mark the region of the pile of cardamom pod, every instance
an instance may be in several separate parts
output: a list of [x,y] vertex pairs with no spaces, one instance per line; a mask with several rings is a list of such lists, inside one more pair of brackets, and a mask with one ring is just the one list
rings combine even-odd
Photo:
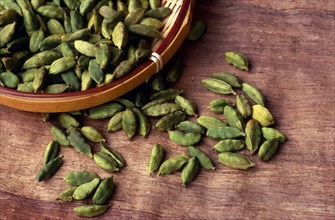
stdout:
[[0,86],[16,89],[25,92],[60,93],[68,91],[79,91],[109,83],[127,74],[150,57],[151,53],[151,41],[155,38],[162,38],[160,30],[164,25],[160,19],[167,17],[171,14],[171,9],[167,7],[161,7],[161,0],[130,0],[126,3],[120,0],[30,0],[6,0],[0,2],[0,34],[1,38],[0,45]]
[[[218,141],[212,148],[219,152],[218,161],[225,166],[236,169],[246,170],[257,165],[246,155],[258,151],[259,158],[264,161],[270,160],[277,150],[280,142],[284,142],[286,138],[281,132],[271,127],[276,120],[265,106],[264,96],[256,87],[242,82],[233,74],[225,72],[214,73],[212,77],[202,79],[201,84],[210,91],[222,95],[235,95],[235,103],[221,97],[210,102],[208,108],[219,116],[199,115],[197,106],[191,99],[184,97],[182,90],[171,88],[169,84],[177,82],[182,72],[182,59],[177,56],[150,80],[124,96],[107,103],[89,109],[57,114],[42,113],[42,118],[51,124],[52,141],[46,146],[43,165],[36,177],[36,181],[43,181],[52,177],[62,164],[65,156],[59,154],[62,146],[72,146],[77,152],[93,159],[97,166],[110,173],[116,173],[127,163],[121,154],[107,145],[105,136],[97,129],[89,125],[82,125],[81,119],[85,117],[98,120],[109,119],[106,130],[110,133],[122,130],[129,139],[138,134],[144,137],[148,136],[151,128],[150,117],[159,118],[153,128],[168,135],[173,142],[188,149],[186,153],[172,156],[164,161],[164,149],[159,143],[155,144],[150,153],[148,163],[149,175],[158,170],[158,176],[172,174],[181,169],[181,182],[184,187],[191,183],[197,176],[201,168],[214,171],[215,167],[212,159],[196,146],[205,135]],[[45,1],[41,0],[7,0],[0,2],[0,58],[0,85],[26,92],[36,92],[57,93],[67,91],[83,90],[110,82],[125,75],[150,56],[150,39],[161,37],[158,30],[163,27],[160,19],[169,15],[172,10],[160,6],[160,0],[129,0],[127,4],[120,0],[62,0]],[[81,170],[69,172],[63,179],[70,186],[60,193],[57,199],[64,202],[91,199],[91,204],[78,206],[73,210],[76,215],[86,217],[93,217],[103,214],[111,205],[107,203],[115,188],[113,176],[103,179],[97,173]],[[242,54],[228,51],[225,55],[227,63],[246,71],[250,70],[247,58]],[[206,29],[204,22],[198,20],[192,28],[187,40],[195,41],[203,35]],[[92,145],[99,144],[99,150],[94,153]],[[251,153],[238,153],[246,147]]]

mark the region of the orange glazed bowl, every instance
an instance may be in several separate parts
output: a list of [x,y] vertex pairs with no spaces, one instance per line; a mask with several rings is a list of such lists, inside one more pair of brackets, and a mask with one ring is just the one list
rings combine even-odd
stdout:
[[101,86],[88,89],[84,91],[73,91],[56,94],[34,93],[23,92],[3,87],[0,87],[0,104],[21,110],[35,112],[65,112],[79,110],[88,108],[102,104],[112,100],[130,91],[146,81],[163,67],[171,58],[175,54],[190,31],[194,1],[192,0],[162,0],[162,6],[169,7],[172,11],[171,15],[163,20],[164,26],[161,31],[162,39],[155,39],[152,44],[151,48],[153,52],[151,57],[131,72],[123,77],[112,82]]

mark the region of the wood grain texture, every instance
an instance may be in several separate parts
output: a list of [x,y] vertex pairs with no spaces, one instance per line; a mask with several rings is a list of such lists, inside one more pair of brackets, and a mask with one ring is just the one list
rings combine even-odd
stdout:
[[[104,132],[110,145],[124,155],[128,164],[120,173],[113,174],[117,185],[116,191],[111,200],[113,205],[109,211],[98,219],[298,219],[335,219],[335,155],[334,118],[335,71],[334,1],[274,0],[215,0],[199,0],[196,7],[195,19],[204,19],[208,26],[207,33],[202,39],[194,43],[186,42],[182,51],[185,65],[183,76],[175,87],[184,90],[185,97],[192,98],[200,108],[200,114],[212,114],[206,108],[210,100],[221,96],[210,93],[200,86],[200,80],[216,71],[229,71],[235,73],[244,81],[255,85],[266,95],[267,105],[277,120],[276,127],[288,136],[288,141],[281,145],[279,152],[272,160],[266,163],[260,161],[255,155],[251,158],[258,164],[254,169],[244,172],[226,168],[218,164],[215,153],[210,150],[216,142],[207,138],[198,146],[212,157],[218,168],[214,172],[202,170],[196,180],[186,189],[181,186],[179,173],[162,177],[148,177],[147,172],[147,160],[151,147],[156,143],[160,143],[165,147],[168,157],[185,151],[185,149],[171,142],[166,134],[153,130],[148,138],[136,137],[130,142],[122,132],[112,134]],[[51,139],[50,126],[42,121],[39,114],[23,112],[0,106],[0,219],[78,219],[71,211],[75,204],[54,201],[58,194],[67,185],[61,180],[68,171],[85,169],[94,170],[104,177],[109,175],[97,167],[92,160],[75,152],[69,148],[63,148],[64,164],[54,177],[45,182],[38,183],[33,179],[41,166],[45,146]],[[253,65],[250,73],[239,71],[224,62],[224,52],[231,50],[245,53]],[[85,119],[82,124],[90,124],[105,132],[108,120],[91,121]]]

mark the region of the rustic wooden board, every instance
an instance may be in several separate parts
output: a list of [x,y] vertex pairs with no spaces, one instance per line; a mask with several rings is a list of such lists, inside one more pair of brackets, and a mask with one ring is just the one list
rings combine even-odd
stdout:
[[[274,0],[241,1],[228,0],[206,1],[197,1],[195,17],[206,21],[208,27],[207,34],[197,43],[185,43],[183,50],[185,68],[181,81],[174,86],[183,90],[186,97],[191,98],[198,104],[201,114],[211,114],[206,108],[210,99],[221,97],[210,93],[200,86],[200,80],[216,71],[230,71],[235,73],[244,81],[256,85],[266,95],[267,105],[277,120],[276,127],[287,135],[288,141],[282,145],[277,155],[269,163],[260,162],[256,156],[251,157],[258,164],[255,168],[245,172],[228,169],[218,164],[215,153],[210,150],[216,141],[206,139],[198,146],[214,159],[217,166],[215,171],[202,171],[196,180],[187,188],[181,187],[179,173],[163,177],[148,177],[147,172],[147,158],[153,144],[160,143],[165,147],[168,157],[186,150],[171,142],[166,134],[153,130],[148,138],[137,137],[129,141],[122,132],[111,134],[104,133],[107,137],[109,144],[124,155],[129,165],[119,173],[113,174],[118,187],[112,198],[112,208],[101,219],[256,219],[335,219],[335,202],[334,93],[335,42],[334,29],[334,1]],[[62,179],[68,171],[84,169],[94,170],[105,177],[109,174],[101,171],[91,159],[80,155],[69,148],[63,148],[64,164],[54,177],[47,182],[37,183],[34,179],[35,175],[41,167],[44,148],[51,139],[49,124],[42,122],[39,114],[24,112],[0,106],[0,219],[77,219],[71,211],[75,204],[54,201],[60,191],[66,187]],[[224,62],[224,52],[230,50],[244,52],[252,63],[252,71],[248,73],[238,71]],[[107,120],[95,121],[84,120],[84,124],[89,124],[106,131]]]

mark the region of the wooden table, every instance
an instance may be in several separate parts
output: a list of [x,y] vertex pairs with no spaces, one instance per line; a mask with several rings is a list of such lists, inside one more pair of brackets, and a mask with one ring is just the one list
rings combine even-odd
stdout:
[[[269,163],[262,162],[255,156],[251,157],[258,165],[246,172],[233,170],[220,165],[217,160],[216,153],[210,150],[216,141],[207,138],[199,144],[199,148],[209,154],[217,166],[215,171],[201,171],[197,179],[186,188],[181,187],[179,173],[162,177],[151,177],[147,175],[147,161],[150,150],[155,143],[160,143],[165,147],[168,157],[185,151],[185,148],[179,146],[170,141],[167,134],[153,130],[148,138],[137,136],[129,141],[123,132],[111,133],[104,132],[110,145],[122,153],[129,164],[121,172],[113,174],[117,187],[111,200],[113,205],[100,219],[305,219],[335,219],[335,202],[334,89],[335,48],[334,25],[334,14],[335,2],[331,0],[315,1],[298,0],[294,1],[259,0],[255,1],[243,0],[222,0],[210,1],[202,0],[197,2],[194,19],[203,19],[208,25],[207,34],[200,40],[194,43],[185,43],[182,49],[185,67],[181,80],[174,86],[184,90],[184,96],[193,99],[198,105],[200,114],[213,114],[206,108],[211,99],[222,97],[211,93],[200,86],[200,80],[216,71],[229,71],[237,74],[241,80],[255,85],[266,95],[268,107],[276,118],[277,123],[275,127],[287,135],[288,141],[280,147],[278,154]],[[54,177],[45,182],[37,183],[34,178],[41,166],[45,146],[51,140],[50,125],[41,120],[40,114],[24,112],[0,106],[0,219],[76,219],[72,211],[76,204],[59,202],[55,200],[59,192],[67,187],[62,179],[69,171],[85,169],[97,171],[103,177],[110,175],[100,170],[91,159],[80,155],[70,148],[63,148],[64,164]],[[250,73],[239,71],[224,62],[224,52],[232,50],[245,53],[253,65]],[[92,121],[84,119],[84,124],[90,124],[105,132],[108,120]]]

